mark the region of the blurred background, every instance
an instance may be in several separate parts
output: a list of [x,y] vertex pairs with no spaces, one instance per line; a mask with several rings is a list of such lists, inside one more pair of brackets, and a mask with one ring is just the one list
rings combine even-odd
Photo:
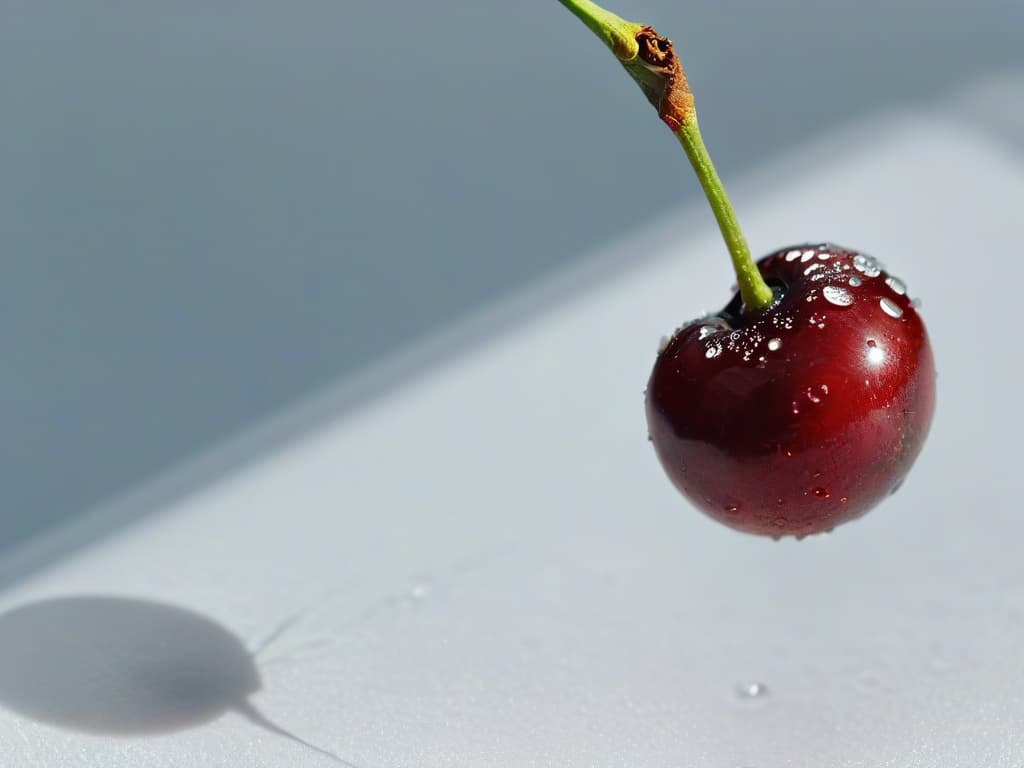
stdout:
[[[325,388],[345,380],[476,310],[575,262],[595,246],[638,227],[700,194],[670,137],[605,50],[552,0],[533,3],[307,1],[233,4],[0,0],[0,383],[0,555],[168,470]],[[696,92],[705,137],[727,179],[868,114],[945,100],[968,84],[1024,70],[1024,5],[1014,1],[858,3],[620,0],[614,7],[625,17],[651,23],[675,39]],[[986,122],[984,93],[962,107],[964,119]],[[1023,141],[1001,118],[988,126],[1009,141]],[[642,177],[648,196],[633,194],[632,182]]]

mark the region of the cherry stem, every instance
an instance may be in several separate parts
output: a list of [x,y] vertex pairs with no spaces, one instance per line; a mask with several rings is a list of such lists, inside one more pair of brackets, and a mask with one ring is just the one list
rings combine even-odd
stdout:
[[635,58],[640,50],[635,36],[643,26],[629,22],[589,0],[559,0],[563,5],[578,18],[597,36],[604,41],[620,61],[627,58]]
[[608,46],[628,73],[636,82],[681,144],[695,172],[715,217],[731,258],[742,300],[746,310],[757,312],[764,311],[774,303],[774,295],[757,268],[725,190],[708,153],[699,129],[691,91],[670,40],[659,35],[650,27],[626,21],[588,0],[558,0]]
[[774,294],[761,275],[751,255],[750,251],[724,187],[711,160],[700,132],[694,111],[675,133],[687,156],[696,174],[717,222],[731,258],[744,306],[749,310],[762,311],[774,304]]

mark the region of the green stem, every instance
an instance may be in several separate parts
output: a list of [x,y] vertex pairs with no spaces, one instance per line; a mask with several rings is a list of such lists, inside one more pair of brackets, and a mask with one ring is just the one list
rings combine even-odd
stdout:
[[759,272],[750,252],[722,183],[716,172],[699,131],[693,100],[686,78],[669,39],[660,36],[650,27],[626,21],[589,0],[558,0],[609,47],[639,86],[682,145],[703,189],[719,227],[730,255],[743,303],[749,311],[758,312],[767,309],[774,301],[773,293]]
[[714,215],[730,255],[744,305],[751,311],[763,311],[774,303],[773,292],[764,280],[756,266],[731,204],[706,148],[698,124],[696,114],[692,113],[675,133],[695,172]]
[[603,40],[621,62],[636,57],[639,49],[635,34],[641,29],[641,25],[630,23],[613,13],[602,8],[589,0],[559,0],[565,7],[576,16],[598,37]]

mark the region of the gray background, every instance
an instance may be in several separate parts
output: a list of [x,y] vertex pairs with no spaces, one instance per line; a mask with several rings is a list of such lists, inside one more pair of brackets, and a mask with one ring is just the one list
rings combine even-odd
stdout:
[[[0,352],[0,551],[101,502],[469,312],[572,261],[596,245],[699,193],[665,132],[605,51],[557,3],[377,2],[94,2],[0,0]],[[868,112],[938,99],[977,77],[1024,67],[1020,43],[1024,9],[1010,0],[967,3],[674,2],[621,0],[616,7],[624,16],[653,23],[681,46],[712,150],[726,178]],[[633,190],[640,178],[649,192],[644,199]]]

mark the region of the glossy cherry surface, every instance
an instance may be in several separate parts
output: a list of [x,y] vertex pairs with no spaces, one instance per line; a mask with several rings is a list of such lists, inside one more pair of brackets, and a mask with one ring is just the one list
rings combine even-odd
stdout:
[[786,247],[759,261],[757,267],[776,294],[774,306],[760,313],[745,313],[738,295],[720,312],[681,327],[659,354],[648,384],[646,406],[649,434],[665,471],[678,489],[709,516],[733,528],[755,534],[803,536],[825,531],[862,515],[898,488],[920,451],[929,429],[935,402],[935,367],[925,327],[902,282],[888,274],[872,257],[829,244]]

